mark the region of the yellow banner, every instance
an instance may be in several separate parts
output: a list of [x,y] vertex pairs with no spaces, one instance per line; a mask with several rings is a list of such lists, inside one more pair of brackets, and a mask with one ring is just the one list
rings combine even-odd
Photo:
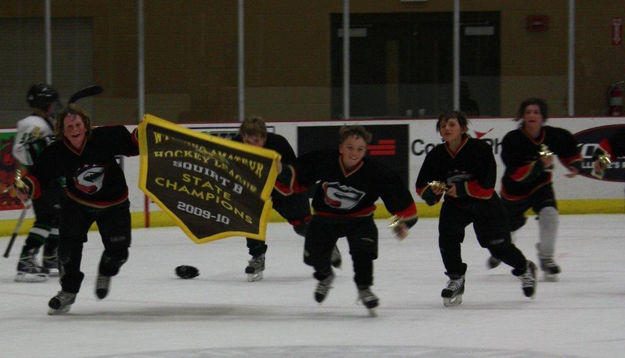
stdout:
[[281,156],[274,151],[241,143],[194,131],[157,117],[147,114],[139,126],[140,162],[139,188],[163,209],[194,242],[201,243],[234,236],[241,236],[265,240],[266,226],[272,207],[270,196],[277,176],[277,164]]

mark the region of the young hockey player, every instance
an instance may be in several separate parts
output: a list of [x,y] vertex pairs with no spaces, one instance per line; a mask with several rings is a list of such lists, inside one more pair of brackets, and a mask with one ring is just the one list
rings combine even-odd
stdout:
[[[58,276],[59,272],[58,265],[57,251],[59,236],[59,217],[61,189],[48,190],[32,202],[35,215],[35,221],[24,243],[17,266],[16,282],[39,282],[47,280],[48,276]],[[37,160],[43,149],[55,140],[52,121],[59,105],[60,107],[58,92],[49,85],[41,83],[30,87],[27,93],[27,101],[30,107],[35,109],[33,113],[17,122],[17,131],[12,150],[13,155],[25,170],[30,169]],[[42,265],[39,265],[36,257],[41,246],[43,246]]]
[[[239,135],[232,139],[236,141],[255,146],[274,150],[281,155],[281,163],[285,165],[293,163],[296,157],[293,149],[286,139],[281,135],[267,132],[265,121],[259,117],[247,117],[240,126]],[[291,224],[298,235],[305,236],[311,217],[310,205],[307,193],[298,193],[288,196],[284,196],[273,190],[272,195],[273,208]],[[249,254],[251,258],[245,272],[248,276],[248,282],[262,280],[265,266],[265,254],[267,250],[266,242],[247,237],[246,242]],[[332,255],[332,266],[341,267],[341,254],[336,246]]]
[[[581,155],[575,139],[569,132],[563,129],[544,125],[547,120],[547,104],[543,99],[532,98],[521,103],[517,119],[521,121],[519,128],[508,133],[503,137],[501,157],[506,169],[501,181],[501,191],[502,201],[509,214],[510,220],[510,229],[513,233],[521,228],[526,222],[525,212],[530,208],[538,215],[539,241],[536,245],[541,268],[547,281],[555,281],[561,270],[554,260],[558,223],[558,211],[552,183],[552,172],[555,154],[570,172],[566,177],[574,177],[579,171],[581,164]],[[496,267],[500,261],[491,257],[487,263],[490,268]]]
[[74,105],[70,105],[57,116],[56,129],[58,140],[45,149],[29,174],[23,178],[27,191],[20,196],[32,195],[35,199],[57,182],[53,179],[61,178],[64,182],[66,198],[62,203],[62,209],[60,225],[60,238],[58,252],[61,265],[61,291],[49,301],[49,314],[58,314],[68,312],[80,289],[84,274],[80,271],[83,243],[87,241],[89,228],[96,221],[104,247],[98,269],[95,294],[100,299],[105,298],[109,291],[111,277],[117,275],[122,265],[126,262],[131,241],[131,226],[128,196],[128,189],[123,172],[116,160],[117,155],[133,156],[139,153],[136,135],[132,134],[122,125],[92,128],[89,116]]
[[429,205],[433,205],[445,197],[439,216],[439,247],[446,275],[450,278],[441,293],[445,307],[461,304],[465,286],[465,274],[467,270],[467,264],[462,262],[461,245],[464,239],[466,225],[472,224],[480,246],[488,249],[493,256],[513,267],[512,274],[520,278],[524,295],[533,299],[536,287],[535,264],[526,259],[520,250],[511,242],[507,219],[502,203],[494,190],[496,179],[496,164],[490,146],[481,140],[471,138],[466,134],[468,127],[466,116],[461,112],[454,111],[440,114],[436,126],[444,142],[436,146],[428,153],[420,170],[416,183],[416,192]]
[[305,154],[297,158],[294,163],[283,168],[276,183],[278,190],[287,195],[293,192],[305,191],[308,187],[319,182],[312,201],[314,214],[306,234],[304,262],[314,267],[314,277],[319,281],[314,294],[315,300],[320,303],[326,298],[335,277],[331,265],[331,255],[339,237],[347,237],[354,270],[354,279],[358,292],[358,297],[374,316],[379,300],[370,288],[373,284],[373,261],[378,257],[378,231],[373,218],[376,199],[381,198],[389,211],[398,218],[394,230],[399,238],[406,237],[408,228],[412,227],[417,221],[417,212],[413,198],[398,175],[383,165],[366,156],[367,146],[371,140],[371,135],[363,126],[343,126],[339,132],[340,140],[338,150],[318,151]]

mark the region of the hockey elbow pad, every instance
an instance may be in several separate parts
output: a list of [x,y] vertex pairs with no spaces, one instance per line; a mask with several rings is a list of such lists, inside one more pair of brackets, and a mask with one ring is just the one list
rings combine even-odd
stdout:
[[292,182],[293,176],[292,167],[289,165],[283,165],[282,171],[280,173],[277,177],[276,180],[284,184],[288,185]]
[[294,191],[293,186],[294,175],[292,166],[288,165],[284,165],[279,175],[277,176],[275,184],[275,189],[281,194],[285,196],[291,195]]

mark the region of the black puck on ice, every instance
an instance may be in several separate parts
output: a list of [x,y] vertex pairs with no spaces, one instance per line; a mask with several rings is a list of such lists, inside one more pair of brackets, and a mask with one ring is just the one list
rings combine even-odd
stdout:
[[192,266],[186,265],[182,265],[175,268],[175,272],[177,276],[183,279],[191,279],[196,277],[199,276],[199,272],[197,268]]

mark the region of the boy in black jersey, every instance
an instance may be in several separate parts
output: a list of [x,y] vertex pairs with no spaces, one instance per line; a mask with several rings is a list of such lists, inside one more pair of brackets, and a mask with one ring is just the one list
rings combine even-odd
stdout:
[[133,156],[139,153],[136,132],[132,135],[123,125],[91,128],[89,116],[73,104],[57,115],[56,126],[56,133],[59,140],[46,147],[30,172],[24,177],[25,191],[19,194],[23,197],[29,195],[36,198],[54,185],[61,185],[64,189],[65,197],[61,205],[60,236],[58,251],[61,268],[61,291],[49,301],[49,314],[58,314],[68,312],[80,289],[84,274],[80,271],[83,243],[87,241],[87,234],[93,222],[97,223],[104,247],[98,269],[95,294],[100,300],[108,295],[111,278],[117,274],[121,266],[126,262],[131,241],[131,222],[128,197],[128,189],[123,171],[115,159],[116,155]]
[[436,127],[445,142],[435,147],[428,153],[420,170],[416,183],[416,192],[430,205],[434,205],[444,196],[439,219],[439,248],[449,281],[441,293],[445,307],[461,303],[465,285],[466,264],[462,262],[461,245],[464,239],[466,226],[472,223],[480,246],[488,249],[493,256],[513,267],[512,274],[520,278],[525,296],[533,298],[535,291],[535,265],[526,259],[520,250],[512,244],[504,207],[494,189],[496,178],[496,164],[490,146],[481,140],[470,138],[467,134],[467,119],[463,112],[454,111],[440,114]]
[[359,298],[372,313],[379,301],[369,288],[373,285],[373,261],[378,257],[378,231],[373,218],[376,199],[381,198],[388,210],[399,219],[394,229],[398,237],[403,238],[407,236],[407,230],[417,222],[417,212],[413,198],[397,174],[385,166],[365,156],[367,147],[371,140],[371,135],[363,126],[344,126],[339,130],[340,142],[338,150],[317,151],[305,154],[297,158],[294,163],[283,167],[275,187],[285,195],[306,190],[319,181],[312,203],[314,214],[306,234],[304,262],[314,267],[314,276],[319,282],[315,291],[315,300],[320,303],[325,299],[335,277],[331,265],[331,254],[339,237],[347,237],[353,263],[354,279],[357,286]]
[[[273,150],[281,155],[281,163],[285,165],[293,163],[296,157],[293,149],[286,139],[281,135],[267,132],[265,121],[260,117],[253,116],[245,119],[241,125],[237,136],[232,140],[255,146]],[[305,236],[307,228],[311,219],[310,203],[306,192],[298,193],[288,196],[284,196],[273,190],[272,195],[273,208],[292,225],[294,230],[298,235]],[[266,242],[246,237],[246,242],[249,254],[251,258],[245,270],[250,282],[261,280],[265,266],[265,254],[267,250]],[[334,267],[341,267],[341,255],[336,247],[333,252],[333,258],[332,263]]]
[[[519,128],[508,133],[503,137],[501,157],[506,169],[502,178],[501,189],[502,201],[510,216],[510,229],[513,233],[526,224],[525,212],[530,208],[538,215],[539,233],[539,241],[536,245],[541,268],[547,280],[555,281],[560,270],[554,259],[559,215],[552,183],[552,172],[555,154],[570,173],[565,176],[572,178],[578,174],[581,164],[581,155],[576,140],[572,134],[564,129],[543,125],[547,120],[547,104],[543,99],[534,98],[524,101],[520,106],[517,119],[520,123]],[[500,261],[491,257],[488,261],[488,267],[496,267]]]

